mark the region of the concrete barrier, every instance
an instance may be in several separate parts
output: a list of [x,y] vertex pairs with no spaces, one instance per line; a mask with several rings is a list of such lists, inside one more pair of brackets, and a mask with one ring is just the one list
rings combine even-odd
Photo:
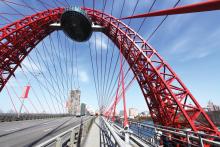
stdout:
[[65,117],[74,116],[70,114],[38,114],[34,113],[32,114],[28,113],[30,114],[23,113],[19,114],[19,117],[18,114],[12,113],[0,113],[0,122],[4,122],[17,121],[28,120],[43,119],[54,118],[61,117]]

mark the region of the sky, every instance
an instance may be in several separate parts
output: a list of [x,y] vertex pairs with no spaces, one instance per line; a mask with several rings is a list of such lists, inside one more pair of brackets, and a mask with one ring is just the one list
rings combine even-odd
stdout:
[[[89,105],[94,109],[98,108],[97,96],[95,87],[92,66],[94,62],[94,67],[99,66],[98,72],[95,70],[95,75],[98,73],[100,81],[100,86],[105,84],[101,82],[109,76],[114,75],[114,66],[117,60],[118,50],[110,40],[104,35],[100,33],[94,33],[89,41],[81,43],[75,42],[66,37],[62,31],[55,31],[36,46],[26,59],[23,61],[22,66],[23,72],[20,68],[16,70],[15,76],[10,79],[6,86],[0,94],[1,103],[0,107],[3,112],[7,112],[14,109],[10,100],[10,96],[15,104],[17,111],[22,103],[19,100],[23,87],[27,85],[31,85],[29,97],[25,102],[25,106],[29,112],[43,111],[50,112],[65,112],[65,104],[70,89],[75,89],[79,88],[81,91],[81,101]],[[219,96],[220,98],[220,60],[220,45],[219,41],[220,31],[220,11],[214,11],[212,12],[206,12],[169,16],[166,20],[154,35],[148,42],[152,46],[156,49],[163,58],[172,68],[203,107],[205,107],[209,100],[220,106]],[[0,2],[0,18],[1,20],[0,27],[24,17],[23,15],[31,15],[37,13],[27,7],[16,5],[8,2]],[[136,80],[126,93],[127,108],[133,107],[141,111],[147,111],[147,106]],[[119,1],[115,1],[112,15],[118,18],[131,15],[137,0],[125,0],[124,8],[121,14],[121,9],[123,4],[123,0]],[[146,20],[139,33],[143,38],[147,39],[164,17],[153,17]],[[39,0],[13,0],[13,2],[32,7],[42,10],[46,9]],[[139,0],[135,14],[147,12],[153,1],[154,0]],[[177,0],[157,1],[151,11],[173,7]],[[131,28],[137,31],[143,19],[133,19],[129,24],[129,20],[124,20]],[[114,50],[111,70],[104,72],[105,64],[100,62],[102,58],[104,60],[107,53],[107,70],[110,66],[110,62],[112,50]],[[67,4],[63,0],[64,5],[79,6],[83,6],[83,1],[79,1],[67,0]],[[199,2],[202,0],[182,0],[178,5],[183,5],[191,3]],[[47,3],[46,7],[56,7],[56,5],[62,6],[60,1],[51,1],[51,3]],[[112,1],[107,1],[105,11],[106,13],[111,14]],[[104,7],[102,2],[95,0],[95,8],[100,10]],[[93,5],[91,0],[85,0],[85,6],[92,8]],[[126,83],[133,77],[133,73],[129,72]],[[118,111],[122,109],[122,101],[117,107]],[[117,64],[115,73],[119,73],[119,64]],[[127,63],[123,69],[128,69]],[[115,94],[110,92],[110,98]],[[114,85],[115,75],[113,79],[112,85]],[[5,14],[6,12],[10,14],[17,14],[13,15]],[[101,63],[103,69],[101,73]],[[106,98],[110,104],[110,99]],[[91,48],[91,57],[90,54],[90,46]],[[93,62],[90,60],[92,56]]]

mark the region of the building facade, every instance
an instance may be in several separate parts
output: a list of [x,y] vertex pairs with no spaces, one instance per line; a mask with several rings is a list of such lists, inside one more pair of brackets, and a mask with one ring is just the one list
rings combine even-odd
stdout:
[[80,115],[80,99],[81,91],[79,90],[71,90],[69,96],[68,102],[67,103],[68,113],[75,115]]
[[124,117],[124,111],[122,109],[119,113],[120,118],[121,117]]
[[81,116],[87,115],[86,104],[85,103],[81,103]]
[[135,108],[129,108],[129,117],[134,117],[138,116],[138,110]]
[[220,106],[214,104],[213,102],[209,101],[208,100],[207,109],[209,111],[220,111]]

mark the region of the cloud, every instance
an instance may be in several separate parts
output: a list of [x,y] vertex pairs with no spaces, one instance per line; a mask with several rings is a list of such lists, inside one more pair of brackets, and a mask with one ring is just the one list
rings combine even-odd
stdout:
[[[218,41],[220,33],[220,28],[219,26],[218,30],[213,30],[210,34],[209,32],[208,37],[205,37],[205,39],[198,37],[198,39],[188,42],[193,44],[192,45],[193,46],[195,47],[190,47],[191,45],[189,44],[187,45],[191,48],[190,49],[188,52],[188,54],[181,60],[183,61],[187,61],[195,59],[201,59],[206,57],[214,53],[219,47],[219,43]],[[193,43],[196,41],[198,43]],[[204,31],[203,34],[206,34]],[[199,34],[198,36],[200,36]]]
[[104,42],[102,38],[102,42],[100,38],[96,38],[96,44],[97,48],[103,49],[106,50],[107,48],[107,42],[106,44],[105,39]]
[[184,38],[186,39],[180,39],[182,40],[179,39],[171,48],[169,52],[172,54],[181,54],[186,52],[190,49],[189,48],[185,48],[188,44],[190,41],[190,39],[188,38]]
[[101,40],[101,36],[97,34],[96,33],[96,38],[95,35],[92,36],[90,40],[91,40],[91,43],[93,47],[91,47],[95,49],[95,45],[97,49],[97,50],[101,50],[101,49],[103,50],[107,50],[108,46],[107,41],[107,37],[104,35],[102,35],[102,39]]
[[[89,77],[87,72],[83,69],[78,69],[78,73],[79,81],[84,82],[85,83],[89,81]],[[77,78],[77,68],[73,68],[73,76],[76,78]],[[72,68],[69,68],[68,71],[69,75],[70,74],[72,73]]]
[[88,82],[89,80],[89,78],[87,72],[83,71],[79,71],[79,80],[83,82]]
[[[201,17],[201,16],[205,14],[195,14],[191,15],[180,15],[176,17],[170,17],[168,21],[169,21],[169,24],[166,24],[161,30],[161,32],[159,32],[161,36],[158,35],[159,39],[154,42],[159,50],[161,48],[164,56],[176,61],[185,62],[189,61],[194,60],[202,59],[211,55],[216,51],[219,46],[218,39],[219,39],[220,31],[220,27],[216,27],[210,28],[210,26],[208,22],[204,22]],[[160,45],[156,44],[160,40]],[[203,23],[203,25],[199,24]]]
[[192,52],[194,53],[189,54],[179,60],[182,62],[184,62],[197,59],[201,59],[206,57],[210,55],[211,54],[213,53],[209,51],[203,51],[198,53]]
[[33,73],[39,73],[44,71],[43,67],[42,70],[38,67],[41,67],[39,63],[31,61],[32,60],[24,60],[22,63],[24,67],[23,70],[27,72],[30,71]]

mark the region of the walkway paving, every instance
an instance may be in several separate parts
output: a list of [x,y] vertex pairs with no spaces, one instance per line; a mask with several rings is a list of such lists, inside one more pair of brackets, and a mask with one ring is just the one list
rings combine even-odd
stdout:
[[84,147],[100,147],[100,130],[98,126],[99,124],[99,117],[97,117],[91,127],[87,137],[83,146]]

